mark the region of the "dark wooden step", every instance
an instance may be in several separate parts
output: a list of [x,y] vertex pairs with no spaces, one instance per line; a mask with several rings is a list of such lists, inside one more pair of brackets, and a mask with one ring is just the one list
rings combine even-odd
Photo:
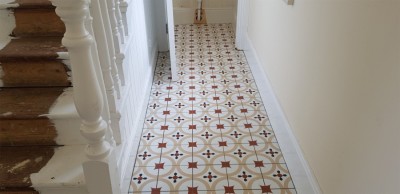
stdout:
[[15,9],[14,14],[16,23],[16,27],[13,31],[13,36],[21,37],[26,36],[62,36],[65,32],[65,25],[61,20],[56,14],[54,9]]
[[57,52],[67,52],[66,48],[61,45],[61,41],[62,37],[23,37],[14,39],[1,50],[0,51],[0,63],[8,61],[22,61],[43,60],[54,60],[58,58]]
[[15,9],[36,9],[34,8],[43,9],[45,8],[50,9],[54,9],[54,7],[49,0],[15,0],[15,4],[16,3],[20,5]]
[[40,193],[36,191],[31,188],[4,188],[4,190],[1,190],[1,187],[0,189],[0,194],[38,194]]
[[2,87],[30,87],[53,86],[70,86],[71,84],[67,73],[68,69],[61,61],[55,60],[46,61],[44,60],[37,61],[7,61],[0,64],[0,66],[3,72],[1,79],[3,83]]
[[32,185],[30,178],[30,174],[38,172],[44,167],[54,154],[55,146],[23,146],[19,147],[0,147],[0,189],[6,192],[8,187],[11,190],[18,188],[22,190],[27,189]]
[[56,100],[62,93],[65,87],[50,87],[48,88],[2,88],[0,91],[0,119],[27,119],[25,120],[34,119],[41,119],[40,115],[48,114],[51,106],[53,105]]
[[11,146],[34,145],[57,145],[55,141],[57,136],[57,132],[53,123],[47,117],[42,119],[28,120],[9,120],[5,119],[0,121],[0,146]]

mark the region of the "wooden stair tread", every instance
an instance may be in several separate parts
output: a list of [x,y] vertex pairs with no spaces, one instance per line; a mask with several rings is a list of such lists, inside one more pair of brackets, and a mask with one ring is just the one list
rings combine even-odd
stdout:
[[10,43],[5,46],[0,52],[0,62],[10,61],[23,60],[57,59],[58,57],[57,52],[67,52],[66,48],[62,46],[61,41],[62,37],[24,37],[20,38],[12,39]]
[[0,90],[0,119],[40,119],[42,114],[48,114],[51,106],[52,106],[58,97],[62,94],[65,87],[51,87],[47,88],[4,88]]
[[43,119],[27,120],[22,119],[20,120],[0,120],[0,146],[11,146],[34,145],[57,145],[55,141],[57,134],[56,128],[50,119],[44,118]]
[[25,188],[31,186],[30,174],[38,172],[45,166],[54,154],[56,146],[23,146],[19,147],[18,146],[14,147],[0,147],[0,155],[3,157],[0,157],[0,188]]
[[13,31],[13,36],[19,36],[17,37],[28,36],[62,36],[65,32],[65,25],[61,20],[56,14],[54,9],[15,9],[14,13],[16,24],[16,26]]
[[2,87],[26,87],[55,86],[69,86],[71,85],[68,74],[68,69],[61,61],[55,60],[45,61],[47,60],[39,60],[37,61],[11,61],[1,62],[0,66],[3,72],[3,76],[1,78],[3,85]]
[[15,4],[16,3],[20,5],[15,9],[26,9],[43,8],[53,9],[55,8],[51,3],[49,0],[15,0]]

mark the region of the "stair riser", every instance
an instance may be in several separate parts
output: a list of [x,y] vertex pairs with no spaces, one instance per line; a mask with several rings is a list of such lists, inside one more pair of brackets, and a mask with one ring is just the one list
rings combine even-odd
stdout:
[[12,188],[8,188],[7,191],[0,191],[0,194],[39,194],[39,192],[35,191],[32,189],[26,189],[16,188],[15,187],[14,192]]
[[5,62],[0,64],[0,87],[30,87],[53,86],[71,86],[69,75],[68,77],[68,69],[62,62],[56,61],[33,61],[31,62]]
[[55,13],[54,9],[15,9],[14,14],[16,22],[16,26],[13,31],[13,35],[18,37],[31,36],[62,36],[65,32],[65,27],[63,23],[60,19]]
[[32,146],[59,145],[81,145],[87,143],[80,133],[81,120],[77,118],[67,118],[63,119],[48,119],[26,120],[0,120],[0,146]]
[[40,89],[32,88],[4,88],[0,90],[0,119],[8,119],[12,120],[19,119],[40,119],[42,115],[48,114],[50,109],[57,99],[63,92],[65,88],[44,88]]
[[18,187],[30,187],[31,185],[30,175],[37,172],[45,166],[50,159],[54,154],[54,147],[0,147],[1,154],[8,157],[0,157],[0,164],[2,164],[0,167],[0,188],[5,188],[9,187],[13,188]]
[[20,61],[27,62],[37,61],[50,60],[56,61],[59,57],[59,53],[67,52],[66,48],[61,45],[61,37],[34,37],[28,38],[24,37],[20,38],[12,39],[0,52],[0,63]]
[[35,120],[0,120],[0,146],[11,146],[34,145],[56,145],[55,139],[57,135],[57,132],[55,128],[53,123],[48,119],[39,119]]
[[80,133],[81,120],[76,111],[73,100],[73,92],[72,88],[67,88],[62,87],[58,88],[3,88],[0,92],[0,146],[44,145],[81,145],[87,143]]

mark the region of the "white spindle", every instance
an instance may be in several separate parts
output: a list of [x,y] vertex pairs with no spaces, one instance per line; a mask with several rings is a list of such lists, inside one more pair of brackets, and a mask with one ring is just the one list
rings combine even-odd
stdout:
[[[107,75],[107,69],[103,67],[105,66],[104,56],[99,56],[97,44],[97,41],[93,41],[93,45],[91,47],[91,51],[93,59],[94,64],[100,64],[100,66],[94,66],[99,85],[103,96],[104,110],[101,115],[108,124],[108,129],[106,135],[106,139],[110,144],[115,145],[115,141],[113,136],[113,132],[111,126],[111,118],[110,111],[114,111],[116,107],[116,102],[115,95],[109,95],[115,93],[114,90],[112,79],[109,82],[109,77],[111,77]],[[89,12],[86,18],[85,26],[91,36],[96,37],[95,33],[93,29],[93,18]],[[108,92],[111,86],[112,93]],[[89,10],[92,12],[92,9]],[[100,31],[96,31],[97,33]],[[97,23],[99,22],[94,22]]]
[[66,25],[66,31],[62,43],[68,49],[73,77],[74,93],[74,101],[79,115],[82,120],[81,131],[82,135],[87,139],[88,143],[86,150],[88,161],[84,162],[83,167],[87,188],[90,194],[111,194],[118,193],[118,185],[119,181],[116,175],[117,170],[116,161],[113,153],[113,147],[105,140],[105,136],[108,129],[107,123],[103,120],[101,116],[103,108],[103,100],[96,74],[94,65],[91,49],[93,45],[93,39],[89,32],[85,29],[85,21],[88,14],[88,0],[51,0],[56,7],[56,13]]
[[114,46],[114,40],[110,21],[109,16],[109,14],[107,6],[107,0],[99,0],[101,13],[102,15],[104,27],[103,25],[106,35],[107,44],[108,46],[106,47],[109,53],[111,62],[110,64],[111,66],[111,71],[114,82],[115,88],[116,86],[117,98],[119,99],[121,95],[121,82],[120,75],[123,77],[124,73],[118,71],[117,62],[116,52]]
[[197,8],[197,19],[196,17],[197,21],[198,21],[202,20],[201,19],[202,3],[202,0],[197,0],[197,5],[198,3]]
[[123,22],[124,28],[125,37],[126,36],[130,35],[128,33],[127,13],[128,3],[126,0],[120,0],[120,8]]
[[114,0],[115,4],[115,13],[117,21],[120,37],[121,43],[124,44],[125,42],[124,26],[121,13],[120,6],[120,1],[118,0]]
[[123,61],[125,56],[124,55],[121,49],[120,43],[121,45],[120,35],[118,26],[118,22],[116,18],[115,9],[115,2],[112,0],[106,0],[109,14],[109,18],[112,30],[113,36],[114,45],[115,51],[116,61],[117,67],[119,72],[121,72],[120,77],[122,86],[123,85],[125,85],[125,80],[123,68]]
[[97,48],[99,60],[101,66],[108,102],[109,110],[112,112],[117,112],[117,96],[115,95],[116,91],[120,91],[119,85],[114,86],[114,82],[111,71],[111,62],[108,50],[108,45],[106,35],[104,28],[102,13],[99,2],[99,0],[91,0],[91,7],[90,11],[94,18],[93,25],[93,32],[96,39]]
[[[104,82],[105,91],[107,100],[106,107],[107,118],[109,118],[109,127],[111,127],[110,134],[106,136],[110,143],[115,144],[115,138],[119,143],[121,142],[120,131],[119,133],[120,128],[119,124],[120,120],[120,116],[116,117],[115,115],[119,115],[118,104],[118,100],[120,93],[121,87],[119,83],[119,77],[116,73],[116,83],[114,80],[112,73],[112,63],[110,58],[110,54],[107,48],[108,48],[107,35],[105,31],[102,12],[99,0],[91,0],[91,7],[90,11],[94,18],[93,23],[93,33],[96,38],[95,45],[97,44],[98,46],[93,47],[95,50],[99,60],[99,64],[101,65],[102,75]],[[115,133],[112,133],[114,129]]]

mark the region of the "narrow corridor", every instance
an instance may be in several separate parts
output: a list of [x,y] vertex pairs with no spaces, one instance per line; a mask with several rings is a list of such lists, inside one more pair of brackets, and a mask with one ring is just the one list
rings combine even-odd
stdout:
[[233,29],[231,24],[211,24],[207,25],[182,25],[176,26],[176,36],[177,60],[179,80],[175,82],[171,81],[169,57],[166,53],[160,53],[158,60],[146,117],[132,177],[129,193],[187,193],[191,194],[200,193],[278,193],[283,194],[296,193],[295,187],[275,136],[251,72],[243,52],[235,50]]

